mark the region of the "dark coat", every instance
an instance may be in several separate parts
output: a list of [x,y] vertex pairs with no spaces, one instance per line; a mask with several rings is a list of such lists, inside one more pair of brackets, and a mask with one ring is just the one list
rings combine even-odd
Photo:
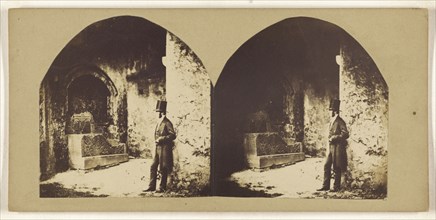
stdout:
[[164,118],[160,124],[161,125],[157,125],[155,132],[156,148],[156,156],[159,156],[159,167],[162,171],[162,169],[172,170],[173,162],[173,156],[172,152],[174,144],[174,139],[176,138],[176,134],[173,127],[172,123],[165,116]]
[[330,153],[332,157],[332,163],[334,168],[337,167],[342,169],[340,170],[346,170],[347,164],[347,155],[346,150],[347,144],[347,140],[349,136],[349,132],[348,131],[345,123],[343,119],[338,116],[335,120],[331,125],[329,131],[329,140],[332,139],[329,143]]

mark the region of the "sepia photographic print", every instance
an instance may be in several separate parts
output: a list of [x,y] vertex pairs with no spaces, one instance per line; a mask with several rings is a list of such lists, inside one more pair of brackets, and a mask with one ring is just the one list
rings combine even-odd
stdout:
[[43,80],[40,89],[40,197],[131,197],[154,196],[178,197],[210,195],[210,171],[211,137],[210,121],[211,83],[204,67],[200,60],[186,44],[170,32],[143,18],[128,16],[112,17],[92,24],[76,35],[57,56]]
[[374,199],[385,199],[387,194],[388,110],[388,86],[374,62],[362,47],[351,36],[338,26],[322,20],[304,17],[286,19],[270,26],[255,35],[242,45],[232,56],[226,64],[214,90],[214,109],[215,123],[213,152],[217,195],[229,196],[246,196],[308,198]]
[[428,192],[427,93],[427,10],[382,10],[236,9],[112,9],[17,9],[9,12],[10,30],[10,107],[9,202],[11,210],[50,211],[373,211],[425,210]]

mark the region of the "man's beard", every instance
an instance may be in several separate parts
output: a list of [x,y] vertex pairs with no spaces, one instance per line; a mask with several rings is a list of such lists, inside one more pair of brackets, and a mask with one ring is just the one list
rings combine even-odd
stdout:
[[331,117],[334,117],[335,116],[335,112],[333,110],[332,113]]
[[159,119],[162,118],[163,115],[160,111],[159,115]]

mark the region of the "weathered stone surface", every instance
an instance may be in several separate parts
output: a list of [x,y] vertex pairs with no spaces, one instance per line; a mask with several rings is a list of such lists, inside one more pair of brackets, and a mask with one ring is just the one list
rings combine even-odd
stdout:
[[264,168],[276,165],[281,165],[290,164],[294,163],[298,161],[304,160],[304,154],[302,151],[302,147],[300,142],[289,145],[285,142],[277,132],[267,132],[265,133],[248,133],[244,134],[244,150],[246,157],[246,164],[251,168]]
[[247,161],[246,161],[249,168],[259,169],[270,168],[268,167],[279,166],[288,165],[293,164],[297,162],[305,160],[305,155],[302,151],[297,153],[287,153],[283,154],[265,155],[260,156],[252,155],[247,155]]
[[84,168],[82,169],[90,169],[98,167],[109,166],[116,165],[120,163],[125,162],[129,160],[129,156],[126,154],[110,154],[112,155],[108,155],[92,156],[83,158],[84,162]]
[[250,152],[256,154],[257,156],[266,155],[279,154],[290,153],[290,149],[287,145],[282,139],[277,132],[270,132],[266,133],[246,133],[244,136],[244,147],[246,150],[246,152]]
[[318,156],[323,157],[328,147],[328,136],[329,122],[331,113],[329,110],[329,105],[331,97],[337,97],[337,94],[332,93],[329,88],[325,88],[325,95],[321,96],[315,93],[315,89],[311,84],[307,84],[305,91],[304,107],[305,111],[304,120],[304,144],[306,154],[313,156]]
[[301,161],[305,160],[305,156],[303,152],[299,152],[301,153],[289,153],[283,154],[267,155],[259,156],[258,158],[259,162],[259,166],[254,168],[265,168],[269,167],[276,166],[291,164]]
[[[67,134],[68,144],[68,154],[69,158],[68,160],[70,168],[79,169],[88,169],[93,168],[97,166],[104,166],[126,161],[124,158],[128,158],[124,144],[120,144],[116,141],[108,141],[103,135],[99,134]],[[123,155],[125,156],[110,157],[110,155]],[[92,160],[96,157],[96,161]],[[96,166],[92,166],[93,163]],[[106,156],[108,157],[101,157]]]
[[271,124],[271,120],[268,114],[265,110],[260,110],[258,111],[253,113],[247,114],[244,125],[244,131],[248,133],[254,133],[269,132],[273,132],[273,130]]
[[67,136],[68,142],[68,150],[69,160],[68,158],[69,167],[76,169],[83,169],[84,164],[83,166],[82,146],[82,139],[84,135],[82,134],[70,134]]
[[158,119],[158,114],[155,110],[157,101],[165,98],[164,94],[165,88],[165,78],[150,81],[148,86],[153,89],[147,91],[150,93],[139,94],[138,90],[138,86],[133,83],[129,83],[127,104],[128,112],[128,139],[129,151],[131,155],[147,158],[151,158],[155,147],[154,133]]
[[83,134],[90,133],[94,132],[94,125],[95,123],[92,114],[86,111],[78,114],[73,114],[73,116],[71,116],[69,129],[69,133],[78,134]]
[[290,145],[288,145],[289,151],[289,153],[304,153],[304,151],[303,146],[304,146],[302,142],[297,142],[295,143],[294,143]]
[[119,154],[126,153],[125,150],[125,146],[124,144],[114,143],[111,144],[103,135],[98,135],[92,136],[88,135],[84,135],[82,139],[82,155],[83,157],[92,156],[107,155],[114,154]]
[[174,171],[172,175],[171,187],[190,194],[209,194],[210,179],[211,133],[211,83],[205,68],[199,59],[189,47],[174,35],[168,32],[166,46],[166,56],[163,61],[166,67],[166,96],[168,103],[168,117],[172,122],[176,131],[177,135],[173,152],[174,156]]
[[341,81],[340,85],[342,105],[342,110],[341,114],[345,121],[348,127],[350,135],[347,152],[349,159],[349,168],[346,177],[346,186],[367,189],[387,191],[387,149],[388,141],[387,137],[388,133],[388,87],[381,74],[372,60],[366,52],[354,40],[348,40],[343,42],[338,60],[341,67],[340,72]]

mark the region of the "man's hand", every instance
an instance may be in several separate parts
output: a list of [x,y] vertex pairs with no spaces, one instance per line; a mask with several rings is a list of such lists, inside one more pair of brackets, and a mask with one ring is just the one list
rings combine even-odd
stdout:
[[158,137],[155,141],[156,144],[159,144],[163,139],[163,137]]
[[337,137],[337,135],[332,135],[329,139],[329,143],[332,143]]

